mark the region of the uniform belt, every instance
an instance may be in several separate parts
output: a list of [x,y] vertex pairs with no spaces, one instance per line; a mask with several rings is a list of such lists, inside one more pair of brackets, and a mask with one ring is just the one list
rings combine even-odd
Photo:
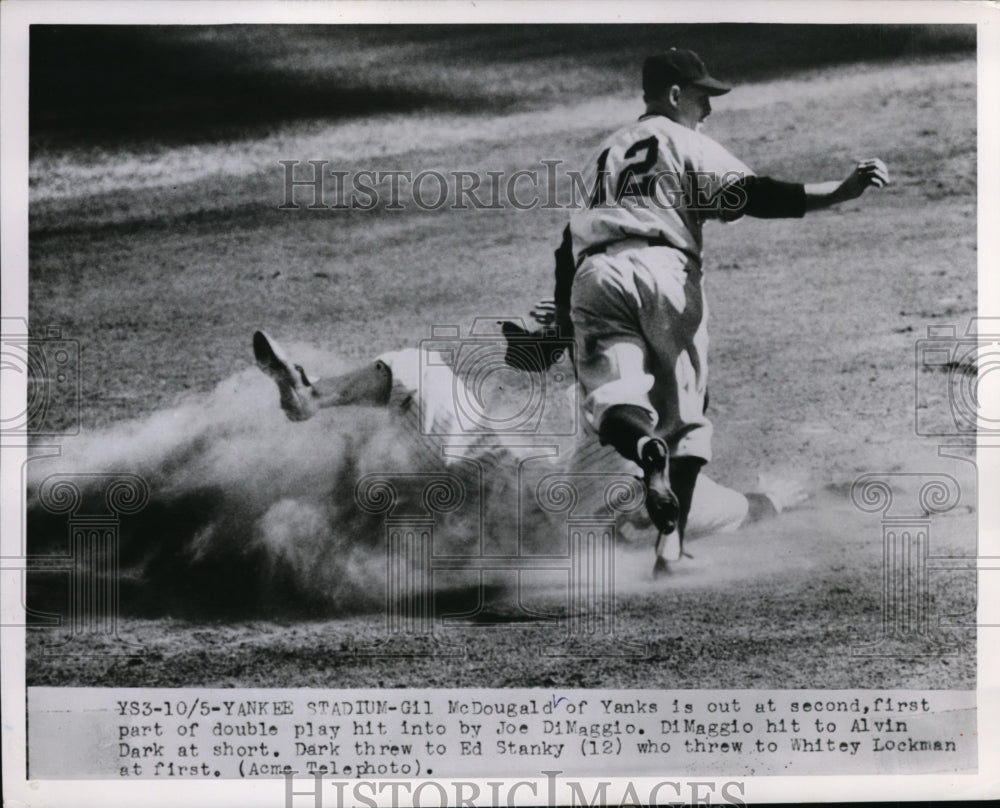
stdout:
[[671,242],[666,239],[661,237],[655,238],[649,238],[636,236],[614,241],[606,242],[588,247],[581,252],[577,265],[579,266],[586,258],[605,253],[619,245],[624,246],[630,242],[634,242],[636,248],[643,247],[670,247],[674,246]]

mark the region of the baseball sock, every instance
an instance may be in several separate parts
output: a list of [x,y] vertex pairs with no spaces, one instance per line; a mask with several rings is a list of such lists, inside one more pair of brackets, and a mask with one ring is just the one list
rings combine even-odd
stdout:
[[648,411],[640,406],[625,404],[610,407],[602,418],[599,430],[599,440],[602,445],[611,445],[625,458],[641,465],[639,453],[641,449],[640,442],[651,437],[654,425]]
[[683,537],[692,501],[696,480],[701,468],[705,462],[702,458],[685,456],[683,457],[671,457],[669,463],[669,477],[671,489],[677,498],[680,508],[678,523],[678,529]]

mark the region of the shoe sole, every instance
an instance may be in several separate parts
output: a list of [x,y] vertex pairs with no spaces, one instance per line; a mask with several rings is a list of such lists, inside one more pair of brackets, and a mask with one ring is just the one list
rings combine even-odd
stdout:
[[257,364],[260,369],[269,375],[291,372],[291,364],[279,346],[264,331],[255,331],[252,338],[254,356]]
[[302,413],[304,409],[297,388],[299,384],[295,369],[278,344],[263,331],[255,331],[252,340],[255,359],[259,368],[278,384],[281,406],[294,420],[304,420]]

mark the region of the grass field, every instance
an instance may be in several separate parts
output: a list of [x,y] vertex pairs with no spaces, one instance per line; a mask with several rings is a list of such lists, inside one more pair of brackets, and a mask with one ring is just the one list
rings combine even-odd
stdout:
[[[52,66],[40,72],[37,114],[33,95],[29,272],[31,324],[57,324],[81,346],[82,395],[78,414],[69,406],[49,415],[64,428],[78,419],[82,434],[63,443],[77,470],[132,470],[153,480],[153,511],[129,525],[120,634],[149,650],[139,658],[44,656],[50,631],[29,632],[28,683],[68,685],[730,687],[973,687],[975,682],[975,578],[971,572],[937,571],[931,575],[929,599],[934,635],[955,644],[954,656],[852,657],[850,646],[875,640],[882,621],[882,541],[879,517],[861,513],[847,496],[852,479],[867,472],[948,473],[962,485],[961,506],[933,519],[932,555],[975,555],[975,467],[938,456],[936,441],[914,434],[914,406],[944,412],[946,386],[916,369],[916,344],[930,325],[963,324],[976,312],[976,64],[964,31],[883,30],[834,53],[809,29],[726,30],[732,53],[716,44],[717,29],[682,30],[740,86],[717,103],[707,131],[760,173],[798,180],[839,179],[856,157],[881,156],[894,176],[889,189],[801,221],[749,222],[706,228],[706,273],[711,314],[711,415],[716,426],[714,478],[746,491],[761,470],[799,477],[815,494],[802,509],[734,535],[704,538],[666,583],[650,581],[648,546],[623,546],[618,554],[617,633],[648,648],[640,659],[539,658],[566,627],[561,621],[519,621],[510,581],[498,581],[476,619],[444,621],[440,636],[468,647],[459,659],[362,659],[349,651],[382,636],[384,618],[370,596],[380,525],[360,521],[330,528],[340,541],[316,556],[329,566],[306,581],[276,581],[242,529],[280,497],[329,498],[358,475],[342,458],[376,460],[385,421],[356,411],[297,425],[284,421],[269,382],[252,369],[249,336],[262,326],[329,370],[350,366],[430,336],[430,326],[521,315],[551,288],[551,257],[568,212],[553,210],[279,210],[285,192],[280,160],[324,159],[345,170],[469,170],[485,181],[489,171],[540,170],[542,160],[562,160],[561,171],[583,165],[605,133],[642,112],[631,74],[656,37],[629,39],[619,29],[595,57],[592,40],[524,32],[508,46],[496,31],[382,30],[364,40],[341,37],[334,56],[322,57],[330,34],[165,31],[158,45],[206,76],[204,94],[163,92],[163,103],[139,106],[133,123],[103,128],[94,122],[125,120],[44,103]],[[560,616],[565,587],[539,580],[521,591],[531,604]],[[59,542],[59,529],[29,516],[29,539],[39,547]],[[770,57],[737,74],[754,39],[771,42]],[[61,583],[39,582],[40,609],[62,602]],[[98,109],[118,109],[135,87],[106,90]],[[44,41],[52,52],[88,55],[86,46]],[[245,72],[223,55],[257,53]],[[215,534],[196,536],[202,519],[215,519]],[[60,466],[32,461],[35,478]],[[286,599],[304,591],[302,609]]]

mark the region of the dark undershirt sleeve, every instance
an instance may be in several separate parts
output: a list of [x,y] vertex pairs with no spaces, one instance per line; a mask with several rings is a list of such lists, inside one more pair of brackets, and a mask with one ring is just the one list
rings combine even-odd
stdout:
[[719,198],[720,218],[729,221],[737,219],[744,214],[758,218],[802,218],[806,212],[806,202],[804,184],[784,182],[765,177],[749,176],[740,179],[725,187]]
[[555,284],[554,297],[557,307],[564,307],[568,312],[570,303],[572,282],[576,269],[570,228],[567,224],[563,232],[562,242],[555,252]]

